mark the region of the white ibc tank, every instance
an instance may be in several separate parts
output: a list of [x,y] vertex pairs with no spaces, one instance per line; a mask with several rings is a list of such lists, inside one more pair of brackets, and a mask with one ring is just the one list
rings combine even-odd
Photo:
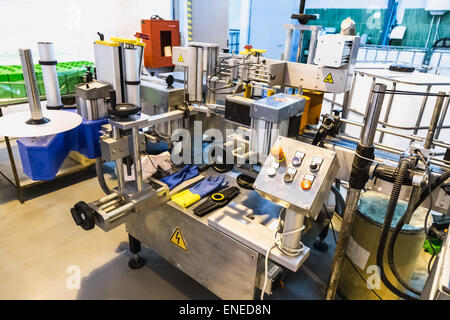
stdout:
[[[410,127],[415,127],[424,96],[402,95],[394,95],[391,109],[387,123],[397,126]],[[363,114],[365,113],[373,78],[369,76],[357,76],[351,101],[351,109]],[[436,97],[428,97],[420,124],[420,126],[427,128],[418,131],[417,135],[423,137],[427,136],[426,135],[436,101]],[[407,148],[410,143],[409,139],[399,137],[393,135],[385,134],[383,140],[383,144],[403,150]],[[404,73],[402,77],[403,81],[407,82],[415,80],[421,80],[424,84],[430,76],[439,78],[444,83],[450,83],[450,77],[445,77],[415,72],[410,74]],[[395,90],[408,91],[425,92],[428,85],[419,85],[405,84],[398,82]],[[432,85],[430,92],[435,93],[442,91],[446,93],[450,93],[450,85]],[[346,133],[359,138],[361,128],[351,125],[346,125]],[[442,129],[439,136],[439,141],[450,142],[450,129]],[[380,121],[384,121],[390,95],[386,94],[384,100]],[[349,119],[354,121],[363,122],[363,117],[354,112],[350,112]],[[376,82],[387,84],[387,90],[392,89],[393,82],[377,78]],[[387,129],[405,134],[412,134],[414,130],[401,130],[393,128],[387,128]],[[444,120],[444,125],[450,125],[450,109]],[[342,95],[335,98],[338,103],[342,103]],[[380,133],[376,133],[375,142],[379,142]],[[441,152],[446,151],[441,148],[436,148],[436,152]],[[332,94],[326,94],[327,98],[332,99]],[[365,69],[369,74],[371,70]],[[444,101],[444,107],[448,100]],[[323,113],[328,111],[324,108]]]

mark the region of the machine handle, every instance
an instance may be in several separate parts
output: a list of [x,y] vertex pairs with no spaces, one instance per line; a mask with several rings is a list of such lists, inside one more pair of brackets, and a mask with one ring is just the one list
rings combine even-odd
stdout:
[[101,41],[104,41],[104,34],[99,32],[97,32],[98,35]]
[[111,109],[116,109],[116,94],[115,90],[109,90],[110,103]]
[[304,13],[306,0],[301,0],[300,2],[299,13],[302,14]]

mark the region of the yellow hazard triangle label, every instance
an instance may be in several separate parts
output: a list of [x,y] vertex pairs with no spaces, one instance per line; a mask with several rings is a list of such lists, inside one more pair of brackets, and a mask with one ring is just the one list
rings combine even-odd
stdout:
[[332,75],[330,72],[325,78],[323,81],[323,82],[330,83],[334,83],[332,76]]
[[188,252],[188,250],[186,246],[186,244],[181,234],[180,228],[178,227],[177,227],[170,238],[169,241],[181,248],[187,252]]
[[184,62],[184,60],[181,54],[180,53],[178,60],[178,62]]

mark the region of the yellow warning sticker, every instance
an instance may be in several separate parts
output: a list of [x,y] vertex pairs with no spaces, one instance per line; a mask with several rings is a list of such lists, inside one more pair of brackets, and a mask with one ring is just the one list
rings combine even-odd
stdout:
[[184,60],[181,54],[180,53],[178,60],[178,62],[184,62]]
[[186,244],[181,234],[180,228],[178,227],[177,227],[170,238],[169,241],[173,243],[187,252],[189,252],[186,246]]
[[330,72],[325,78],[323,81],[323,82],[330,83],[334,83],[332,76],[332,75]]

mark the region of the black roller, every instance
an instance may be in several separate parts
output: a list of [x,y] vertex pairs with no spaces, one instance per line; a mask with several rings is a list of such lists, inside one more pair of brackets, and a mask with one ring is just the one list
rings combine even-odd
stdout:
[[137,105],[129,103],[121,103],[117,104],[116,101],[116,94],[114,90],[110,90],[109,93],[110,103],[110,107],[107,111],[109,116],[114,116],[122,118],[126,118],[130,116],[139,112],[140,112],[140,108]]
[[413,66],[397,64],[393,64],[395,65],[391,65],[389,68],[390,71],[402,72],[406,72],[410,73],[414,72],[415,68]]

